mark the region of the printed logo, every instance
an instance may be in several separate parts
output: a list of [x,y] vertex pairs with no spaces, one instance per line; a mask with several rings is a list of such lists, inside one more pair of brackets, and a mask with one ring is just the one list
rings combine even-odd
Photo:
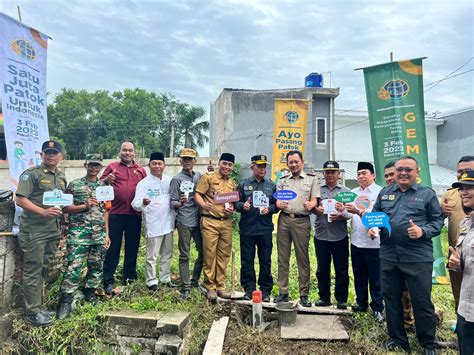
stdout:
[[298,120],[299,116],[297,112],[295,111],[287,111],[285,114],[285,116],[288,122],[291,124],[295,123]]
[[32,44],[23,38],[17,38],[10,43],[10,46],[13,51],[14,52],[22,57],[31,61],[34,61],[36,58],[36,52]]
[[405,80],[401,79],[395,79],[387,81],[383,84],[378,92],[378,96],[380,99],[385,101],[390,100],[399,100],[407,96],[409,92],[409,85]]

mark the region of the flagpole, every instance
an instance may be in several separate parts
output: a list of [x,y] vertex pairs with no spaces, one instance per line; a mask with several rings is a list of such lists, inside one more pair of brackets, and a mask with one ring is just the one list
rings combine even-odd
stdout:
[[17,10],[18,14],[19,22],[22,23],[21,12],[20,7],[21,6],[17,5]]

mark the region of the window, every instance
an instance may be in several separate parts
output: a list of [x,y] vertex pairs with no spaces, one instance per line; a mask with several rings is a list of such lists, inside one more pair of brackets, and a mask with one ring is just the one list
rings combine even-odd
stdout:
[[326,144],[326,118],[317,118],[316,123],[316,143],[319,144]]

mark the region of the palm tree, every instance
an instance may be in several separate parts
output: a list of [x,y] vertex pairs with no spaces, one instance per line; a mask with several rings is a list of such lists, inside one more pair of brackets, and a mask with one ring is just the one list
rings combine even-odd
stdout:
[[183,147],[195,149],[203,147],[209,140],[209,139],[206,133],[209,129],[209,121],[205,120],[204,121],[206,112],[204,108],[199,106],[190,106],[187,104],[181,104],[177,112],[178,119],[177,126],[177,131],[179,131],[180,143],[183,143]]

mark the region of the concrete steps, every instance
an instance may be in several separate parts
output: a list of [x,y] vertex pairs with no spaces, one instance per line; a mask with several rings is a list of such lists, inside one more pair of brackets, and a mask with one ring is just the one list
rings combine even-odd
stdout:
[[142,313],[132,310],[121,310],[119,311],[110,311],[102,313],[98,316],[104,320],[107,332],[106,342],[116,351],[123,354],[139,353],[142,354],[181,354],[184,350],[191,326],[189,313],[177,311],[175,312],[161,312],[151,311]]

